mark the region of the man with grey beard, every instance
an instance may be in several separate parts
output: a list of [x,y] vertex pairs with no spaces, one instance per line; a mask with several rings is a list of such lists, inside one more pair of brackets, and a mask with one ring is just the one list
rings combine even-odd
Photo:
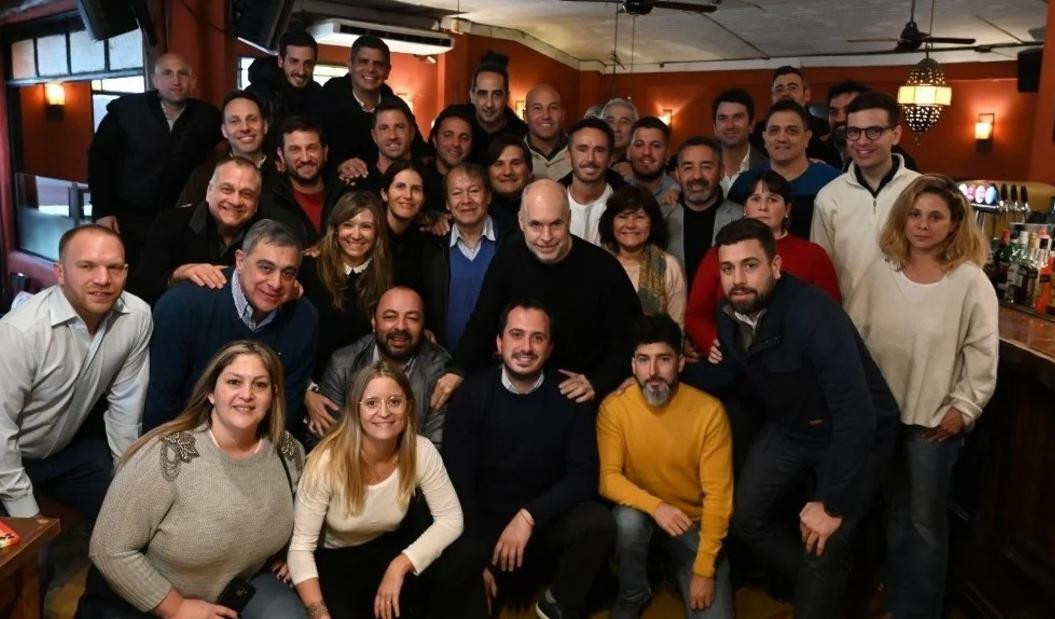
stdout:
[[631,366],[636,383],[604,400],[600,409],[597,426],[600,461],[600,493],[617,505],[612,509],[617,531],[616,546],[620,592],[611,612],[613,619],[635,618],[650,596],[646,565],[654,534],[661,537],[661,546],[683,601],[685,618],[732,618],[733,604],[728,562],[718,556],[733,512],[732,437],[723,407],[717,399],[678,380],[685,363],[681,351],[682,331],[667,314],[646,316],[639,324]]
[[678,203],[664,209],[663,214],[668,226],[669,238],[667,251],[680,260],[691,291],[695,272],[701,260],[711,246],[714,238],[724,225],[742,217],[743,207],[725,198],[720,183],[722,176],[722,144],[713,138],[702,136],[693,136],[682,143],[677,152],[676,159],[675,177],[681,190],[681,198]]

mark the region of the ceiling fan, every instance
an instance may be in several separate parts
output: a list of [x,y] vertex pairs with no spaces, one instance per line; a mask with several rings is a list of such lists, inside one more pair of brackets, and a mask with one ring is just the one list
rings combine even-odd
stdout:
[[[653,9],[657,8],[699,13],[710,13],[716,11],[722,0],[711,0],[706,4],[661,0],[620,0],[619,4],[623,12],[630,15],[646,15],[651,13]],[[612,3],[612,0],[563,0],[571,2],[595,2]]]
[[[860,42],[896,42],[893,52],[909,52],[918,51],[925,43],[929,47],[936,43],[941,43],[965,45],[972,45],[977,41],[973,38],[942,37],[934,36],[930,33],[920,31],[914,16],[916,1],[912,0],[910,11],[910,19],[901,32],[897,39],[884,38],[858,39],[847,39],[847,42],[855,43]],[[937,0],[932,0],[930,22],[931,29],[933,28],[934,16],[934,5]]]

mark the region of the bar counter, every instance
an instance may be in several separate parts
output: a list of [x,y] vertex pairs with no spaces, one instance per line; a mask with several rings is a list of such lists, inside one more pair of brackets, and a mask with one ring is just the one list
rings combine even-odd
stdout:
[[996,392],[973,430],[967,437],[953,478],[949,591],[950,603],[978,617],[1055,617],[1055,322],[1021,308],[1002,306],[999,315],[1000,357]]

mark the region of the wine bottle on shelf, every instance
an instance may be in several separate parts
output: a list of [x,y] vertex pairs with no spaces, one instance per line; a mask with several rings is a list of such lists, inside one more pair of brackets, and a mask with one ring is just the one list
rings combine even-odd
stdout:
[[1039,275],[1039,266],[1040,254],[1039,235],[1034,232],[1029,232],[1029,243],[1024,265],[1023,275],[1024,279],[1023,285],[1019,288],[1015,302],[1021,305],[1028,306],[1032,306],[1034,296],[1036,289],[1036,285]]
[[1046,228],[1042,233],[1040,239],[1040,267],[1037,281],[1035,289],[1036,291],[1031,304],[1034,310],[1039,313],[1044,313],[1050,299],[1051,293],[1051,277],[1052,269],[1051,246],[1051,238],[1047,234]]
[[1025,283],[1024,262],[1026,255],[1026,249],[1028,245],[1028,232],[1023,229],[1013,244],[1007,274],[1007,280],[1003,298],[1006,303],[1015,303],[1020,294],[1019,290]]
[[1008,278],[1008,270],[1010,265],[1012,249],[1011,234],[1011,230],[1005,228],[1001,234],[999,249],[994,257],[995,269],[995,279],[994,281],[997,292],[998,298],[1003,299],[1006,290]]

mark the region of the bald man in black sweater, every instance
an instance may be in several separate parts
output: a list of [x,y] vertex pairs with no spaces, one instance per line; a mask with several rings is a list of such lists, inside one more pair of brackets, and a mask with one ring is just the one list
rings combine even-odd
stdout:
[[494,258],[485,277],[476,306],[453,357],[450,372],[439,380],[432,403],[435,408],[443,403],[465,376],[493,364],[499,315],[508,303],[523,298],[536,299],[547,307],[552,318],[554,349],[548,365],[561,373],[560,393],[577,402],[598,402],[629,375],[629,361],[632,351],[632,329],[642,314],[640,303],[627,274],[612,255],[570,233],[570,210],[565,189],[556,182],[544,179],[533,182],[525,188],[519,219],[523,239],[510,239]]

